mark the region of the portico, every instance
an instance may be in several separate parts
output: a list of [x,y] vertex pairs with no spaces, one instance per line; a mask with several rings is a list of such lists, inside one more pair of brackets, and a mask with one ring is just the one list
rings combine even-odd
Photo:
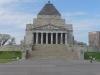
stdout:
[[66,44],[64,43],[68,40],[67,39],[66,36],[67,38],[67,33],[49,33],[51,32],[46,33],[36,32],[34,33],[33,34],[34,44]]

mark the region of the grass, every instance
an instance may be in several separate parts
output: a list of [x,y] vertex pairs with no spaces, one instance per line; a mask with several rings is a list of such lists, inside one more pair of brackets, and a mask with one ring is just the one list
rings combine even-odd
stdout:
[[0,63],[5,63],[14,61],[15,60],[9,59],[0,59]]
[[90,58],[91,55],[94,59],[94,56],[99,63],[100,61],[100,52],[84,52],[84,58],[85,60],[89,60]]
[[100,62],[100,59],[98,59],[94,61],[99,62]]
[[0,59],[12,59],[13,57],[17,58],[15,57],[19,57],[19,59],[21,59],[22,53],[21,51],[0,51]]

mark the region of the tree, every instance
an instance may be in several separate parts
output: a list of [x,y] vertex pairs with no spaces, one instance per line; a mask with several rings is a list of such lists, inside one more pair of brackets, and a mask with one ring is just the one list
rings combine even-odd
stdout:
[[[0,34],[0,47],[1,45],[5,45],[8,42],[9,45],[12,45],[15,44],[15,38],[14,37],[12,37],[9,35],[8,34]],[[9,43],[10,42],[10,44]],[[10,41],[9,40],[10,40]],[[8,42],[9,41],[9,42]]]

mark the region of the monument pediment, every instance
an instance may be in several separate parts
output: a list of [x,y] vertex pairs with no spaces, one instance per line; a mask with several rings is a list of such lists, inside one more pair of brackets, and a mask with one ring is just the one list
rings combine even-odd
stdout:
[[33,28],[35,31],[35,29],[38,30],[65,30],[67,29],[62,27],[49,24],[47,25],[45,25]]

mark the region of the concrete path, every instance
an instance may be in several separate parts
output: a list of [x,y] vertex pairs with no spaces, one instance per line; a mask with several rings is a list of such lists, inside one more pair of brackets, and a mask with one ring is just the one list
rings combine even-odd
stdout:
[[4,64],[0,64],[0,75],[100,75],[100,63],[96,62],[90,63],[89,61],[81,60],[49,60],[45,59],[37,60],[32,60],[28,59],[30,60],[20,60]]

